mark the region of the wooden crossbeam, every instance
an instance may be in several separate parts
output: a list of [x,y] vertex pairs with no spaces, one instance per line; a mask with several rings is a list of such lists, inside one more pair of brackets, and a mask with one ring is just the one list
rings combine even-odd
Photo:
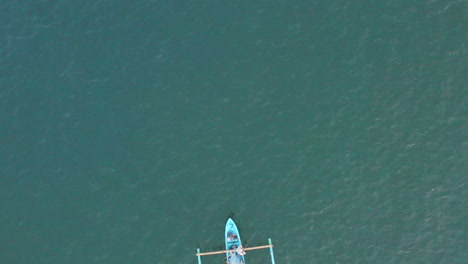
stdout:
[[[196,256],[200,256],[211,255],[227,253],[234,252],[237,250],[233,249],[235,250],[228,250],[218,251],[208,252],[200,253],[196,253]],[[262,245],[264,246],[259,246],[247,248],[243,248],[244,251],[260,249],[271,248],[274,246],[272,245]]]

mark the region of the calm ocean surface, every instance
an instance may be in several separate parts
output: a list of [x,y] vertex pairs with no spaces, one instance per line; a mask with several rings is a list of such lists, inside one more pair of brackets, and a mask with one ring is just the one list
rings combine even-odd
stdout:
[[[245,245],[253,246],[267,243],[269,236],[273,239],[277,264],[414,263],[468,263],[467,245],[468,97],[468,1],[335,1],[222,1],[138,1],[8,0],[0,2],[0,264],[129,264],[196,264],[195,250],[198,245],[206,252],[223,246],[225,220],[233,211]],[[247,252],[247,264],[269,264],[268,250]],[[223,255],[204,257],[204,263],[224,263]]]

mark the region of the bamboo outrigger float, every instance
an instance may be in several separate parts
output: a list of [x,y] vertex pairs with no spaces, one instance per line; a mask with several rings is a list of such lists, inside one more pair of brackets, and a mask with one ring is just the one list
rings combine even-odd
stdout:
[[233,220],[229,218],[226,224],[225,232],[225,236],[226,250],[218,251],[207,252],[201,253],[198,247],[196,255],[198,259],[198,264],[202,264],[201,260],[201,256],[213,255],[220,254],[226,254],[226,259],[228,264],[245,264],[245,260],[244,255],[246,254],[245,251],[270,248],[271,263],[275,264],[274,256],[273,251],[273,245],[270,238],[268,240],[268,245],[259,246],[246,248],[243,248],[242,245],[239,232]]

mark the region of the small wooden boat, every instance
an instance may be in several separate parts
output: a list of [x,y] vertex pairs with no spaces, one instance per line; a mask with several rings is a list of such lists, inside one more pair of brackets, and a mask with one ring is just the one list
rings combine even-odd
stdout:
[[232,264],[245,264],[245,260],[244,257],[245,253],[243,249],[239,232],[237,227],[233,220],[229,218],[226,224],[225,231],[225,242],[227,251],[232,250],[237,250],[234,252],[227,252],[226,255],[227,259],[227,263]]
[[225,231],[225,240],[226,250],[201,253],[198,247],[196,256],[198,257],[198,263],[201,264],[201,256],[209,255],[222,254],[226,254],[226,263],[231,264],[245,264],[245,260],[244,255],[246,254],[245,251],[252,250],[270,248],[271,263],[275,264],[273,250],[273,246],[269,237],[268,241],[269,243],[268,245],[252,247],[248,248],[243,248],[240,236],[238,229],[233,220],[229,218],[226,224]]

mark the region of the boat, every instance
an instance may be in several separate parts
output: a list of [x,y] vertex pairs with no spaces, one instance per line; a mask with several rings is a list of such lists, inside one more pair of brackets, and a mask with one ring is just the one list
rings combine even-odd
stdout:
[[243,248],[241,240],[240,234],[236,225],[232,218],[228,218],[225,228],[225,250],[200,253],[200,248],[197,248],[197,252],[196,255],[198,259],[198,263],[202,264],[201,257],[203,256],[221,254],[226,254],[226,263],[231,264],[245,264],[245,251],[270,248],[271,263],[275,264],[274,256],[273,251],[273,245],[270,238],[268,238],[268,245],[259,246],[247,248]]
[[226,224],[225,231],[225,242],[227,251],[232,250],[237,250],[233,252],[227,252],[226,255],[227,263],[232,264],[245,264],[245,260],[244,258],[245,252],[243,249],[239,232],[237,227],[233,220],[229,218]]

